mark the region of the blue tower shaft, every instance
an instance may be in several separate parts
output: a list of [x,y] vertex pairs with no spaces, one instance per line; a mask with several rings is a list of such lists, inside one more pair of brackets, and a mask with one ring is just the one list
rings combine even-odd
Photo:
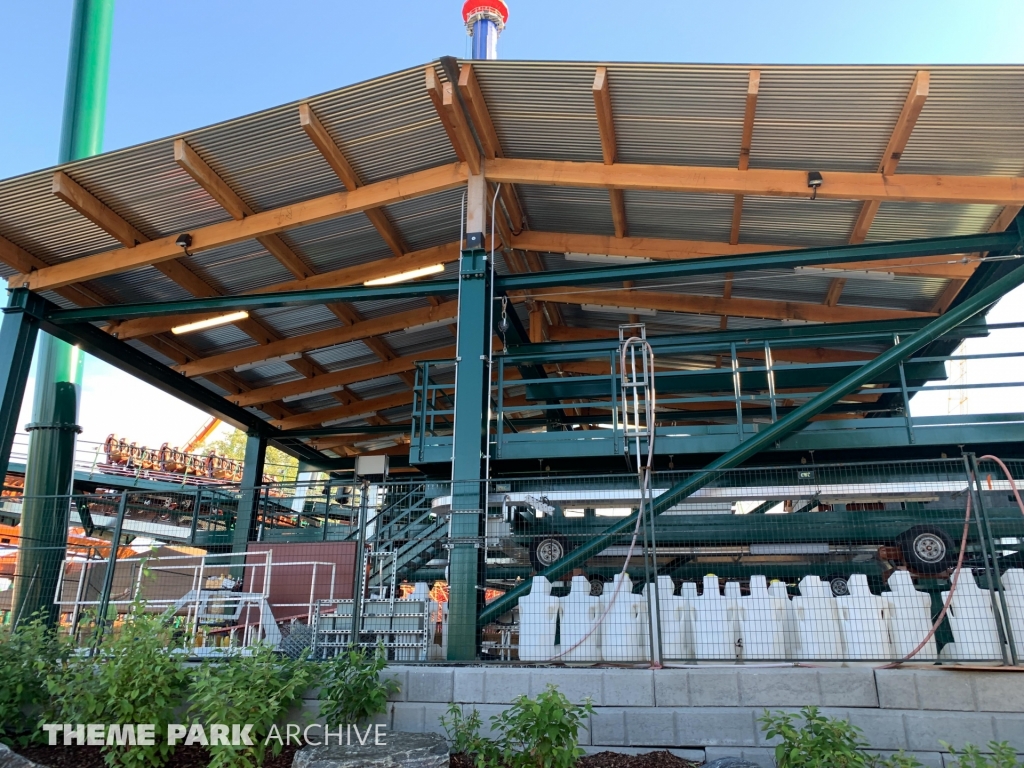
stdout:
[[497,26],[493,21],[486,19],[478,19],[473,23],[472,44],[472,59],[477,60],[492,60],[497,59],[497,45],[499,33]]

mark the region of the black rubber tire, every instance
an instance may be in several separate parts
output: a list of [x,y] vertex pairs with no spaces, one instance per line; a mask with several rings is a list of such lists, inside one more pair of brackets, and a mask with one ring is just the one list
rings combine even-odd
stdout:
[[840,574],[834,574],[827,577],[831,592],[834,597],[840,597],[849,595],[848,577]]
[[569,553],[569,548],[564,538],[556,535],[543,535],[535,538],[530,542],[529,555],[531,564],[536,571],[540,572]]
[[906,564],[913,571],[924,574],[937,574],[945,572],[955,565],[955,544],[952,538],[940,528],[932,526],[916,526],[900,536],[897,543]]

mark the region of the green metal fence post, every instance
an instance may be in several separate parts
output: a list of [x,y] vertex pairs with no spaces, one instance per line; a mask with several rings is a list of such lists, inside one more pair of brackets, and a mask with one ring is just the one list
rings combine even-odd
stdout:
[[111,540],[111,550],[105,570],[98,609],[97,622],[96,645],[98,645],[107,627],[107,614],[113,585],[114,573],[116,568],[117,552],[123,527],[123,523],[127,507],[128,492],[124,490],[121,494]]
[[[1024,267],[1018,267],[906,338],[902,343],[885,351],[850,375],[829,387],[764,430],[757,433],[691,476],[659,495],[654,504],[653,515],[659,515],[717,479],[721,470],[737,466],[774,443],[786,437],[841,398],[853,392],[889,370],[927,345],[986,309],[1024,281]],[[635,513],[624,518],[538,574],[551,580],[575,567],[607,547],[610,542],[636,525]],[[530,589],[527,581],[486,606],[477,620],[483,625],[513,608],[519,597]]]
[[965,459],[968,465],[971,481],[971,490],[974,495],[977,509],[976,521],[985,556],[988,575],[988,585],[998,626],[1004,639],[1003,653],[1005,658],[1008,650],[1010,665],[1017,666],[1019,660],[1014,642],[1013,634],[1006,596],[1003,588],[996,548],[983,498],[983,491],[976,456],[973,452],[966,454]]

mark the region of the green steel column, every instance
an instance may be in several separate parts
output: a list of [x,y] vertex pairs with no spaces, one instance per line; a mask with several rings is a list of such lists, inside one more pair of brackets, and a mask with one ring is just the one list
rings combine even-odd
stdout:
[[[232,553],[243,553],[247,551],[248,542],[254,540],[258,521],[258,512],[262,482],[264,473],[267,444],[266,438],[258,434],[248,434],[246,439],[240,498],[232,538]],[[242,574],[242,558],[232,558],[232,572],[239,576]]]
[[491,322],[488,260],[485,250],[476,248],[463,251],[460,263],[460,278],[452,483],[452,509],[450,521],[448,660],[473,660],[477,654],[477,613],[483,606],[483,592],[478,588],[482,582],[483,556],[482,539],[485,516],[483,473],[483,461],[488,422],[488,391],[487,354]]
[[[52,603],[58,573],[65,551],[69,505],[53,498],[70,491],[73,474],[73,461],[81,380],[83,357],[75,348],[48,335],[41,336],[26,476],[25,497],[43,497],[25,502],[22,520],[22,545],[19,550],[18,571],[21,576],[15,586],[15,617],[28,616],[43,608],[51,619],[55,618],[55,608]],[[59,157],[60,164],[98,154],[102,148],[114,0],[75,0]]]

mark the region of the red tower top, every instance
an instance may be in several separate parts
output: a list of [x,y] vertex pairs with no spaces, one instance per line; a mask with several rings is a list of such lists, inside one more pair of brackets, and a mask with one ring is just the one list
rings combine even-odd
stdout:
[[472,30],[473,24],[480,19],[491,20],[501,32],[507,22],[509,14],[507,4],[504,0],[466,0],[463,6],[462,15],[468,30]]

